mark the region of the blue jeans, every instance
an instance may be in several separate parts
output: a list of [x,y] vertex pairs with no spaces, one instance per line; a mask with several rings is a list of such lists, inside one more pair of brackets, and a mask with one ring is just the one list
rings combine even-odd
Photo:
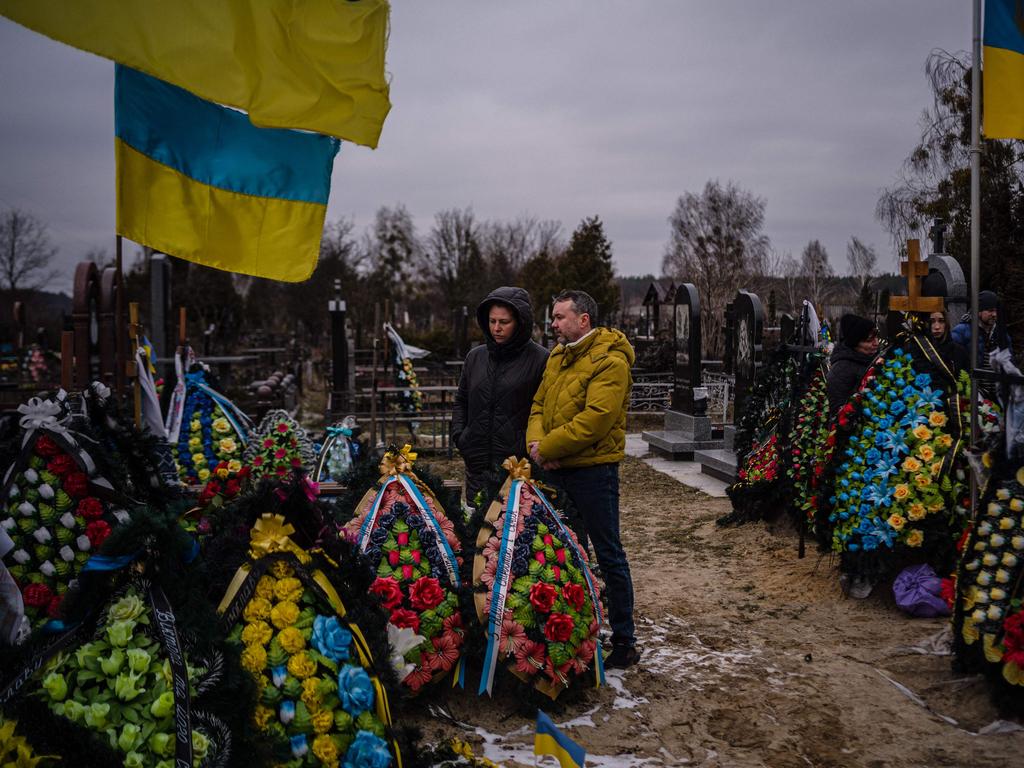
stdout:
[[551,474],[552,480],[564,488],[579,513],[585,529],[579,539],[583,548],[587,549],[587,538],[592,542],[605,583],[608,602],[608,617],[612,630],[612,643],[631,646],[635,644],[633,613],[634,596],[628,561],[620,540],[619,519],[619,487],[618,464],[612,463],[580,468],[554,470]]

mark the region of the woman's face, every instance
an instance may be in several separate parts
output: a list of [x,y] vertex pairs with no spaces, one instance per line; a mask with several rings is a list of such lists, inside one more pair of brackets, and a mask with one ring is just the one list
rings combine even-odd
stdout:
[[930,331],[933,339],[940,340],[945,337],[947,326],[946,317],[944,313],[940,312],[934,312],[930,314]]
[[506,343],[511,339],[515,332],[516,326],[516,321],[510,309],[500,305],[496,304],[491,306],[488,317],[488,327],[491,335],[495,342],[500,345]]

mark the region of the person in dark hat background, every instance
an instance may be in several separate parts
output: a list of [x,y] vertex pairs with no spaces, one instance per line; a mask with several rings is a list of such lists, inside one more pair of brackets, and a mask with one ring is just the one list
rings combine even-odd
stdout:
[[[994,291],[984,290],[978,294],[978,324],[979,336],[977,340],[978,368],[989,368],[989,354],[1001,348],[1011,348],[1009,336],[1004,327],[1000,325],[998,315],[999,297]],[[952,340],[965,347],[969,353],[971,342],[971,316],[968,312],[961,318],[961,322],[952,329]]]
[[840,337],[830,358],[830,367],[827,379],[827,390],[830,416],[834,417],[839,410],[857,390],[868,367],[878,353],[879,341],[876,327],[869,319],[853,314],[846,314],[841,318],[839,326]]
[[465,464],[465,491],[467,504],[473,507],[478,493],[489,485],[500,482],[499,466],[508,456],[527,457],[525,434],[534,395],[541,381],[549,352],[531,339],[534,324],[532,302],[527,291],[518,287],[501,287],[492,291],[477,308],[477,320],[487,343],[470,350],[465,360],[454,405],[451,436]]

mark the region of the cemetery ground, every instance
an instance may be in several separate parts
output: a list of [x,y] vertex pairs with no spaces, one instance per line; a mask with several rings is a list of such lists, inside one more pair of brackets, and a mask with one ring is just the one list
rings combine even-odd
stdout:
[[[929,643],[948,626],[944,619],[907,619],[896,609],[889,589],[880,589],[864,602],[842,597],[831,565],[809,544],[806,558],[797,559],[797,534],[786,523],[718,529],[714,520],[730,510],[728,499],[714,499],[680,484],[632,457],[621,465],[621,521],[635,586],[638,640],[644,654],[638,667],[610,672],[607,686],[547,707],[554,720],[587,750],[587,766],[703,765],[728,767],[851,766],[1017,766],[1024,751],[1024,729],[1000,720],[981,679],[951,672],[948,655],[932,655]],[[454,735],[470,742],[476,753],[504,765],[532,765],[533,713],[525,709],[514,685],[497,685],[493,699],[477,697],[472,674],[465,692],[443,692],[431,715],[425,708],[411,719],[429,743]],[[461,477],[461,462],[427,461],[445,477]]]

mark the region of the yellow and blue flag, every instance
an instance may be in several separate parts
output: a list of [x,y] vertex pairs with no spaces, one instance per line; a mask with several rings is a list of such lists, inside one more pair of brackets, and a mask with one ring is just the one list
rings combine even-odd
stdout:
[[328,199],[333,161],[340,144],[335,138],[317,134],[253,126],[244,114],[200,99],[187,91],[119,64],[115,76],[115,152],[117,168],[117,234],[174,256],[219,269],[292,282],[306,280],[316,266]]
[[537,715],[534,749],[535,756],[550,755],[557,758],[561,768],[583,768],[585,761],[585,750],[578,744],[567,736],[560,732],[548,715],[539,709]]
[[0,14],[48,37],[136,69],[183,88],[207,100],[246,111],[254,125],[309,130],[375,148],[390,105],[385,63],[389,9],[387,0],[160,0],[0,0]]
[[983,104],[982,130],[985,137],[995,139],[1024,138],[1024,2],[1020,0],[986,0],[984,9]]

